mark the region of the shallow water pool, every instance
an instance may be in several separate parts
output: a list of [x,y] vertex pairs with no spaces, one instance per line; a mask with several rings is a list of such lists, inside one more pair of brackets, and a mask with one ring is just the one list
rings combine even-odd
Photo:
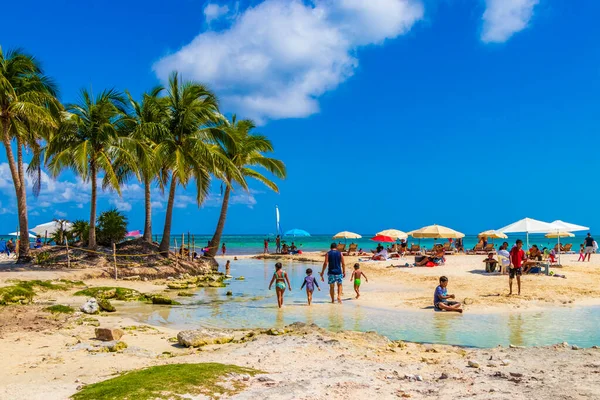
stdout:
[[[321,284],[322,292],[315,292],[312,308],[306,305],[306,293],[298,289],[305,275],[305,268],[312,268],[316,275],[321,266],[298,263],[283,264],[288,273],[294,290],[285,294],[285,307],[281,310],[277,309],[275,291],[267,289],[274,270],[274,263],[257,260],[242,260],[232,263],[231,273],[235,277],[244,276],[245,280],[228,280],[229,288],[197,288],[194,297],[179,299],[185,305],[172,307],[128,304],[121,306],[121,310],[141,322],[184,329],[199,327],[238,328],[279,327],[298,321],[315,324],[330,330],[375,331],[392,339],[419,342],[448,344],[475,347],[490,347],[512,344],[522,346],[549,345],[565,341],[584,347],[600,344],[600,306],[555,308],[536,312],[531,311],[496,314],[459,314],[428,311],[412,311],[374,308],[361,305],[359,301],[345,301],[343,305],[329,304],[328,286]],[[350,299],[353,291],[348,279],[344,285],[345,298]],[[366,292],[364,296],[375,296],[376,292]],[[233,291],[233,297],[225,296],[228,290]]]

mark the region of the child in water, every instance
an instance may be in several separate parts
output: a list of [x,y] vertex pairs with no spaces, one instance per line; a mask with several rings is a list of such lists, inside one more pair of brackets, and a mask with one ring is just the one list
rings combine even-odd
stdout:
[[275,264],[275,271],[271,281],[269,285],[269,291],[275,281],[278,306],[280,309],[283,305],[283,299],[284,293],[286,289],[286,281],[290,291],[291,291],[291,287],[288,276],[286,272],[282,270],[282,264],[279,262]]
[[310,306],[312,302],[312,297],[314,290],[315,285],[320,292],[320,288],[318,285],[317,281],[313,275],[312,274],[312,269],[308,268],[306,271],[306,276],[300,290],[302,290],[306,284],[306,288],[308,304]]
[[359,263],[355,263],[354,266],[354,270],[351,276],[350,280],[355,282],[354,283],[354,289],[356,293],[356,299],[360,298],[360,293],[361,277],[364,277],[366,282],[368,283],[368,279],[364,273],[360,270],[360,266]]
[[225,269],[225,273],[226,275],[230,275],[230,260],[227,260],[226,262]]

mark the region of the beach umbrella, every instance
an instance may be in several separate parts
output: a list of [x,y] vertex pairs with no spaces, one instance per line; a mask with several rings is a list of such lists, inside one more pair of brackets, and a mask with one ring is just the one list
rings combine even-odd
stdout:
[[339,232],[332,237],[332,239],[344,239],[345,244],[346,243],[348,238],[349,239],[358,239],[362,238],[362,236],[356,233],[351,232],[347,231],[341,231],[343,232]]
[[396,241],[397,240],[389,236],[379,235],[377,235],[373,237],[370,240],[377,242],[381,242],[392,243]]
[[501,232],[494,230],[488,230],[478,234],[478,238],[481,238],[485,237],[487,238],[491,238],[493,243],[493,239],[507,239],[507,235]]
[[497,230],[504,233],[526,233],[527,237],[527,248],[529,248],[529,233],[547,233],[560,230],[560,228],[552,224],[546,222],[533,219],[529,218],[525,218]]
[[559,220],[552,221],[552,225],[559,227],[565,232],[570,232],[583,231],[590,230],[590,228],[585,226],[578,225],[569,223]]
[[310,237],[311,235],[307,231],[300,229],[292,229],[284,233],[285,236],[300,237]]
[[388,229],[377,233],[377,235],[388,236],[393,238],[397,240],[404,239],[405,239],[409,236],[404,232],[399,230],[393,229]]
[[546,238],[558,238],[569,237],[573,237],[575,236],[573,233],[567,232],[553,232],[545,235]]
[[[58,231],[61,227],[61,223],[58,221],[53,221],[38,225],[30,230],[37,235],[43,236],[47,234],[47,235],[51,235]],[[69,222],[63,222],[62,227],[67,231],[71,229],[73,225]]]
[[[8,236],[13,236],[20,237],[20,232],[11,232],[13,233],[9,233]],[[32,232],[29,232],[29,235],[32,236],[36,236],[36,234]]]
[[462,233],[446,227],[438,225],[430,225],[419,229],[408,232],[407,234],[415,238],[431,238],[435,239],[446,238],[451,238],[455,239],[459,238],[463,238],[465,235]]

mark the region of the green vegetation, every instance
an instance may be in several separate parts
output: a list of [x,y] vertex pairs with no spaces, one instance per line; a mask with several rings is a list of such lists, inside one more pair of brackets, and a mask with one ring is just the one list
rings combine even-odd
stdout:
[[134,325],[121,328],[125,331],[134,332],[132,331],[143,332],[157,332],[159,331],[155,328],[147,325]]
[[92,287],[81,290],[74,293],[75,296],[81,296],[94,297],[98,299],[113,299],[127,301],[145,301],[149,299],[143,294],[133,289],[120,287]]
[[98,299],[98,304],[100,308],[102,311],[111,312],[115,312],[116,310],[114,306],[112,305],[108,299],[100,298],[102,299]]
[[49,290],[59,290],[64,291],[78,283],[75,282],[63,280],[59,283],[47,280],[46,281],[38,280],[23,281],[17,280],[9,280],[13,285],[4,287],[0,287],[0,305],[15,304],[26,304],[31,303],[35,295],[35,289],[44,291]]
[[44,311],[47,311],[51,313],[57,313],[70,314],[74,312],[75,311],[72,307],[63,305],[55,305],[44,308]]
[[223,128],[228,134],[228,140],[219,140],[217,150],[222,156],[232,161],[239,174],[235,176],[225,171],[224,185],[226,185],[223,197],[220,215],[214,234],[209,244],[209,255],[214,257],[218,250],[226,220],[232,183],[236,181],[241,187],[246,187],[246,178],[251,178],[257,180],[275,192],[279,192],[277,185],[271,180],[253,168],[257,166],[263,168],[275,176],[282,179],[286,177],[286,169],[283,162],[274,158],[266,157],[263,153],[272,153],[274,149],[270,140],[264,136],[251,131],[257,126],[252,120],[237,120],[235,113],[231,120],[224,124]]
[[239,392],[243,387],[243,383],[238,381],[232,381],[232,388],[222,386],[218,384],[232,373],[254,375],[261,373],[261,371],[230,365],[214,363],[203,363],[201,364],[176,364],[157,366],[130,372],[108,380],[85,386],[82,390],[72,396],[72,400],[97,400],[120,399],[142,400],[159,399],[184,399],[183,395],[202,395],[214,398],[218,395],[232,395]]
[[127,217],[115,208],[110,210],[102,212],[99,216],[97,229],[98,241],[99,244],[105,246],[110,246],[114,243],[119,243],[125,239],[127,232]]
[[35,292],[31,288],[27,288],[19,286],[9,286],[5,287],[0,287],[0,305],[15,304],[26,304],[30,303],[33,299]]
[[194,293],[186,292],[178,292],[178,296],[183,297],[193,297],[194,295]]
[[151,300],[152,304],[163,305],[179,305],[182,304],[165,296],[159,295],[152,295]]

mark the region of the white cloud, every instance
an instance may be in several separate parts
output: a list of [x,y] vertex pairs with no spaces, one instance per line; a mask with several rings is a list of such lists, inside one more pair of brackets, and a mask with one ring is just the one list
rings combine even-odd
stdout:
[[119,211],[127,212],[132,210],[132,206],[130,203],[119,198],[110,198],[109,203],[116,207]]
[[494,42],[498,43],[507,41],[513,34],[526,28],[533,14],[533,10],[540,0],[486,0],[486,9],[483,15],[483,29],[481,37],[482,41],[487,43]]
[[176,208],[187,208],[189,205],[196,204],[196,200],[194,197],[187,195],[181,194],[177,194],[173,205]]
[[304,117],[319,111],[318,96],[335,88],[351,76],[358,64],[355,50],[361,46],[380,43],[406,33],[424,15],[424,8],[420,0],[314,0],[313,4],[308,5],[298,1],[267,0],[241,12],[231,25],[223,31],[205,31],[181,49],[155,63],[154,70],[160,78],[165,79],[173,69],[180,71],[186,79],[193,79],[208,83],[219,94],[225,109],[262,121],[266,118]]
[[205,16],[206,22],[210,24],[214,20],[216,20],[227,14],[229,12],[229,8],[226,4],[221,6],[213,3],[208,3],[203,11]]
[[162,202],[156,201],[152,201],[151,204],[151,208],[154,209],[162,209],[163,207],[163,206]]
[[67,215],[67,213],[57,210],[55,210],[54,213],[55,216],[61,218],[65,218]]

